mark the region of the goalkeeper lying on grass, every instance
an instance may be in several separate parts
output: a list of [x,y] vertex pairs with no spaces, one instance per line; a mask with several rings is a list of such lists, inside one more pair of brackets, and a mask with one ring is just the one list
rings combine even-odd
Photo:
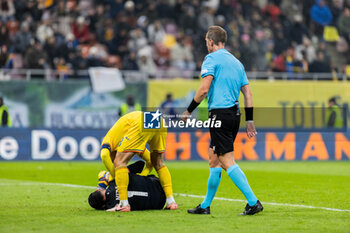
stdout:
[[[166,200],[165,194],[160,183],[159,179],[153,175],[143,176],[138,175],[135,173],[141,173],[143,169],[145,162],[143,161],[138,161],[126,167],[130,170],[129,171],[128,200],[132,211],[135,210],[161,209],[164,207]],[[88,201],[90,206],[98,210],[116,211],[116,207],[119,203],[119,196],[115,181],[110,179],[110,175],[109,172],[101,171],[98,176],[99,180],[97,190],[90,194]]]

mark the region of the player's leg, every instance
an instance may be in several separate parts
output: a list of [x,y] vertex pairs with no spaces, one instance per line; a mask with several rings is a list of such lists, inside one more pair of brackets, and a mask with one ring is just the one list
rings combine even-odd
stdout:
[[146,148],[142,154],[138,154],[140,158],[142,158],[146,163],[145,167],[144,168],[140,174],[138,175],[145,176],[146,176],[152,171],[153,167],[151,160],[151,158],[150,151],[147,149]]
[[170,173],[167,167],[165,166],[163,158],[163,152],[158,152],[154,151],[152,152],[151,153],[151,159],[153,167],[156,169],[161,184],[166,196],[166,202],[167,204],[166,209],[169,209],[174,210],[178,208],[173,196],[172,182]]
[[196,207],[188,210],[188,213],[195,214],[210,214],[210,206],[219,186],[219,185],[221,181],[222,170],[220,162],[217,156],[214,152],[212,148],[209,148],[209,166],[210,166],[209,170],[210,172],[207,184],[207,190],[206,195],[202,203]]
[[160,130],[152,133],[147,134],[148,138],[148,143],[150,147],[151,155],[151,161],[153,166],[156,170],[167,199],[166,200],[167,204],[166,209],[171,209],[173,210],[178,208],[173,196],[172,182],[170,173],[167,167],[165,166],[163,158],[165,149],[167,132],[165,127]]
[[114,160],[115,172],[115,181],[119,195],[120,201],[120,203],[117,208],[118,211],[130,211],[130,206],[128,202],[128,195],[127,191],[129,182],[129,171],[127,167],[127,164],[133,156],[135,154],[132,152],[117,152],[117,154]]

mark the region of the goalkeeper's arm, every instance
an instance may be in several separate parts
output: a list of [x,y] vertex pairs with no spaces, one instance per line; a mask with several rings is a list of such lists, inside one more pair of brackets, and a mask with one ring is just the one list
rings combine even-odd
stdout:
[[106,189],[109,183],[110,173],[106,171],[101,171],[98,175],[98,189]]

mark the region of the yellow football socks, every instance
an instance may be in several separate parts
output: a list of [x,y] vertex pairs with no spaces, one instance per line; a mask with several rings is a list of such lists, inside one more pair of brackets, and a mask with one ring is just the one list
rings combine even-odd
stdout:
[[110,173],[111,176],[109,180],[110,180],[110,181],[114,179],[115,175],[115,168],[113,163],[111,159],[109,150],[105,148],[104,147],[101,151],[100,155],[101,159],[106,167]]
[[128,168],[125,166],[121,166],[116,168],[115,169],[115,181],[117,186],[117,190],[118,190],[120,200],[128,200],[128,195],[127,190],[129,182]]
[[167,198],[173,196],[172,184],[171,177],[170,173],[167,167],[165,165],[158,170],[157,171],[160,181],[160,182],[162,186],[164,191]]
[[153,167],[152,163],[151,162],[150,153],[148,149],[145,149],[144,153],[140,155],[140,159],[141,157],[146,163],[146,165],[143,170],[139,175],[144,176],[146,176],[152,171]]

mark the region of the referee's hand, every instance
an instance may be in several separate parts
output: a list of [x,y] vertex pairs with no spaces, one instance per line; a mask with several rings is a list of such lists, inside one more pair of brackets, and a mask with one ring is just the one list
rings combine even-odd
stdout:
[[251,138],[257,135],[257,132],[253,121],[247,121],[246,124],[246,130],[248,138]]
[[185,123],[189,117],[190,119],[191,113],[186,110],[186,111],[182,113],[181,118]]

